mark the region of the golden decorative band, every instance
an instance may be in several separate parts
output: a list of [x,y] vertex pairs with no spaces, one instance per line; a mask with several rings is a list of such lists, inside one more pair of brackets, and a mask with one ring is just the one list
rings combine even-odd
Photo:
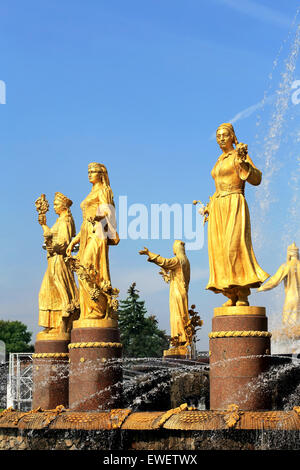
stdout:
[[218,338],[235,337],[270,337],[273,335],[269,332],[265,331],[256,331],[248,330],[250,331],[245,330],[247,331],[220,331],[212,332],[208,335],[210,339]]
[[78,343],[70,343],[68,346],[69,349],[84,348],[104,348],[111,347],[122,348],[122,344],[121,343],[111,342],[80,342]]
[[67,357],[70,355],[67,353],[34,353],[33,355],[32,353],[32,358],[56,358]]
[[189,354],[188,348],[185,346],[179,346],[181,347],[177,347],[166,350],[163,351],[163,355],[166,356],[182,355],[185,356],[188,354]]
[[81,328],[116,328],[118,327],[118,323],[117,319],[110,318],[98,319],[87,319],[83,318],[85,319],[80,319],[73,322],[73,327],[74,329]]
[[178,414],[184,411],[193,411],[196,409],[192,406],[193,407],[189,407],[187,403],[185,403],[175,408],[167,411],[161,416],[157,424],[158,424],[159,427],[163,427],[163,426],[169,418],[170,418],[174,415]]
[[214,310],[214,317],[221,316],[265,316],[266,312],[265,311],[265,307],[249,306],[233,306],[229,307],[216,307]]

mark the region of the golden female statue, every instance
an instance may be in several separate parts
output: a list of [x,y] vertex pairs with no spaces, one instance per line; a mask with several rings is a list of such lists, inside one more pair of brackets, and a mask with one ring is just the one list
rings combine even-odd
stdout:
[[170,318],[171,338],[179,338],[179,345],[186,345],[187,343],[186,328],[189,321],[188,298],[188,293],[190,278],[190,264],[185,252],[185,243],[180,240],[176,240],[173,245],[173,251],[175,256],[172,258],[164,258],[157,254],[150,252],[146,247],[138,253],[148,256],[148,261],[156,264],[162,268],[162,273],[166,281],[170,283],[169,303],[170,307]]
[[80,231],[71,242],[67,250],[67,255],[70,256],[74,245],[80,243],[80,247],[77,257],[77,267],[76,271],[79,279],[80,295],[80,320],[87,319],[100,319],[104,318],[107,312],[107,296],[115,293],[111,286],[108,253],[109,245],[115,245],[119,243],[119,239],[116,229],[113,193],[111,189],[106,167],[102,164],[93,162],[88,165],[88,174],[89,180],[92,185],[91,191],[81,204],[83,216],[83,222]]
[[255,185],[260,185],[262,174],[254,165],[247,152],[247,145],[238,142],[233,127],[230,123],[224,123],[219,126],[216,133],[216,138],[222,152],[211,173],[215,183],[216,190],[209,203],[204,210],[204,215],[208,216],[208,248],[210,272],[209,282],[206,288],[212,290],[216,293],[222,293],[229,299],[223,306],[249,306],[248,298],[251,288],[259,287],[269,276],[258,264],[252,246],[249,209],[244,196],[245,182]]
[[294,326],[299,325],[300,319],[300,269],[299,250],[294,243],[288,247],[287,254],[287,262],[281,265],[275,274],[264,284],[257,291],[266,291],[274,288],[279,285],[282,281],[284,282],[285,298],[282,315],[282,323],[287,326]]
[[57,192],[54,199],[54,209],[58,217],[52,228],[49,228],[46,223],[46,213],[49,206],[43,194],[36,202],[36,206],[39,213],[39,222],[43,229],[48,263],[47,269],[43,279],[39,294],[39,325],[46,329],[38,334],[39,339],[50,339],[64,335],[68,335],[72,326],[72,321],[78,316],[79,310],[79,296],[73,273],[65,262],[66,250],[72,238],[75,234],[75,224],[70,209],[72,201],[61,193]]

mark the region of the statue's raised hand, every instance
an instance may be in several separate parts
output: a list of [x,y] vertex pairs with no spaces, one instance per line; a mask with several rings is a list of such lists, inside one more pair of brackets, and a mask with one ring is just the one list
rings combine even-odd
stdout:
[[208,221],[209,213],[209,203],[205,205],[200,201],[196,200],[194,200],[193,203],[194,205],[199,204],[200,204],[199,214],[203,216],[204,217],[203,221],[203,225]]
[[46,215],[44,214],[39,214],[38,219],[38,221],[41,226],[46,225]]
[[238,143],[236,146],[237,155],[237,159],[238,163],[241,163],[245,161],[248,153],[248,145],[243,143]]
[[149,251],[148,248],[144,247],[144,249],[139,251],[139,254],[142,255],[149,255]]

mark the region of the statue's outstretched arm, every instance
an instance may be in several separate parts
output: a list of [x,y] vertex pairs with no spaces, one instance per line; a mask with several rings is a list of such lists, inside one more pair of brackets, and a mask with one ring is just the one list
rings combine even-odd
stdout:
[[175,269],[179,262],[179,261],[176,257],[170,258],[164,258],[158,254],[153,253],[148,250],[148,248],[144,247],[144,249],[139,251],[140,256],[141,255],[147,255],[148,257],[147,261],[152,262],[163,268],[165,271],[169,271],[173,269]]
[[175,269],[179,262],[177,258],[176,257],[170,258],[165,258],[157,254],[150,252],[148,252],[148,257],[147,261],[152,262],[156,264],[161,267],[167,271],[174,269]]
[[287,276],[288,272],[288,265],[284,264],[280,266],[280,267],[274,275],[258,289],[259,292],[264,291],[270,290],[274,288],[279,285],[282,280]]

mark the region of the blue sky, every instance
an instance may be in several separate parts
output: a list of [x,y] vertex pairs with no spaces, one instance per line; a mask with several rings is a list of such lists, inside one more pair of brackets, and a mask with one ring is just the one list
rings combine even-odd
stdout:
[[[299,58],[294,36],[300,17],[296,16],[299,1],[260,0],[148,0],[29,1],[3,0],[0,7],[0,40],[1,56],[0,79],[6,83],[6,104],[0,105],[1,132],[0,155],[2,166],[1,197],[0,318],[24,321],[35,335],[38,330],[38,293],[46,265],[45,251],[41,250],[42,236],[33,201],[43,192],[52,204],[55,191],[61,191],[73,200],[73,213],[78,231],[81,223],[80,203],[90,190],[86,167],[90,161],[101,161],[107,166],[116,202],[120,196],[127,196],[128,204],[141,203],[149,207],[152,203],[189,204],[196,198],[206,202],[215,189],[210,172],[220,152],[212,136],[220,122],[233,120],[238,139],[248,144],[250,155],[267,176],[261,188],[247,187],[246,194],[250,209],[257,257],[263,269],[272,274],[285,259],[287,245],[294,241],[300,246],[300,233],[298,225],[299,191],[298,107],[291,100],[290,84],[300,78],[298,60],[290,67],[293,57]],[[110,251],[112,282],[121,289],[120,298],[125,298],[128,285],[135,281],[149,313],[157,316],[161,328],[169,330],[168,288],[159,277],[157,269],[137,253],[144,245],[164,256],[172,256],[172,240],[124,240]],[[189,252],[192,270],[189,302],[196,304],[204,322],[198,349],[207,349],[213,308],[223,303],[223,298],[205,290],[208,277],[206,230],[203,249]],[[283,289],[279,288],[271,293],[252,294],[251,304],[266,305],[269,316],[278,318],[283,301]],[[279,92],[288,90],[288,100],[282,104]],[[56,220],[52,209],[47,218],[50,225]],[[262,210],[261,200],[269,202]]]

